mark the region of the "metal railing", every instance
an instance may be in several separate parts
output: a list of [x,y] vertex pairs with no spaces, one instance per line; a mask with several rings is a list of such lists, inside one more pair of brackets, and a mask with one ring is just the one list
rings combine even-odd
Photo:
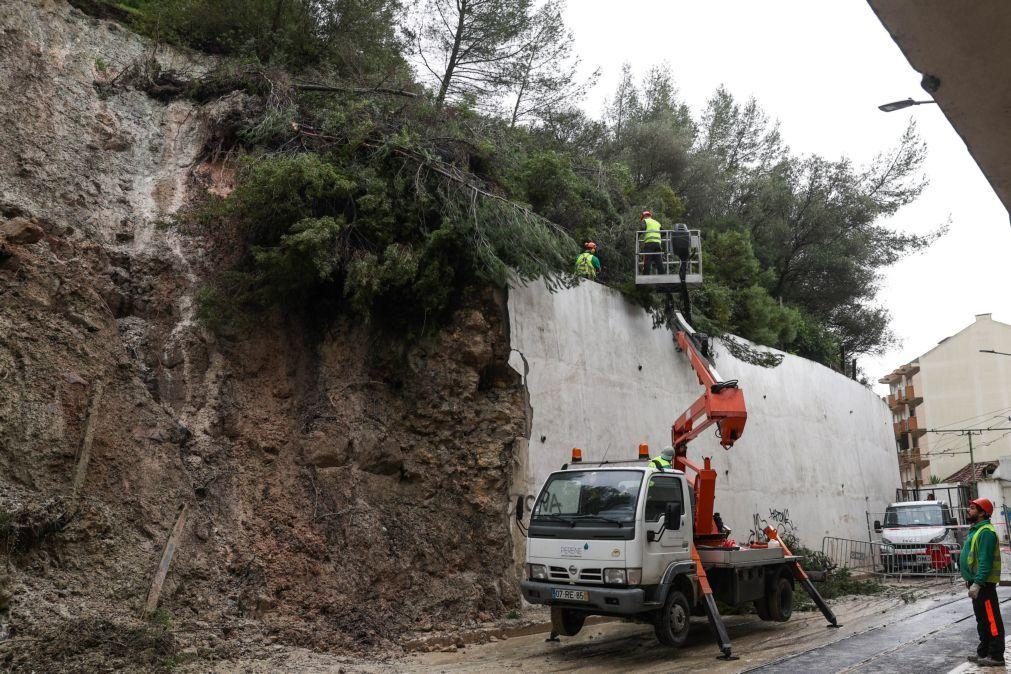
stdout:
[[[822,540],[822,552],[835,567],[848,569],[853,572],[896,577],[923,577],[960,579],[958,560],[970,526],[965,520],[965,508],[952,508],[947,525],[926,523],[908,525],[889,522],[885,513],[867,513],[870,540],[858,540],[827,536]],[[1001,565],[1011,571],[1011,551],[1008,547],[1008,523],[1004,513],[996,513],[991,521],[996,530],[1002,556],[1006,561]],[[880,531],[874,529],[872,524],[875,520],[883,524]]]
[[[646,234],[646,230],[641,230],[636,233],[636,275],[637,279],[642,276],[669,276],[678,278],[681,270],[682,259],[674,245],[674,238],[675,230],[660,230],[661,239],[659,252],[645,251],[643,239]],[[701,280],[702,271],[701,260],[701,242],[700,229],[688,230],[689,240],[686,275],[693,277],[696,282]]]
[[877,541],[864,541],[824,536],[822,543],[822,552],[836,568],[845,568],[854,573],[901,577],[945,577],[953,579],[959,577],[958,560],[960,549],[959,545],[939,543],[915,546],[893,545]]
[[869,541],[864,541],[825,536],[823,539],[821,552],[838,568],[844,568],[857,573],[878,573],[883,570],[882,557],[882,544]]

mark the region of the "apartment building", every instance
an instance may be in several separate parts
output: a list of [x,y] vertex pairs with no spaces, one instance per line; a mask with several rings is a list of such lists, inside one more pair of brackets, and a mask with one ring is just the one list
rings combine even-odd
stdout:
[[[942,340],[932,349],[881,378],[878,382],[890,385],[885,400],[893,414],[893,424],[901,481],[905,488],[929,483],[932,477],[941,481],[974,462],[993,461],[1011,453],[1011,325],[992,320],[991,314],[979,314],[972,324],[955,334]],[[971,457],[969,431],[973,429]]]

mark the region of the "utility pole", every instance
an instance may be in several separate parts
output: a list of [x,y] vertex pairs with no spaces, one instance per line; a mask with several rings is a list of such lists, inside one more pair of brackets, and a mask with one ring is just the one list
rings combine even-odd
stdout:
[[975,467],[973,441],[972,442],[973,435],[980,435],[984,432],[989,431],[1011,431],[1011,428],[1001,427],[993,428],[980,428],[958,429],[926,429],[926,432],[942,434],[945,433],[955,433],[968,437],[969,453],[970,459],[971,481],[974,493],[977,488],[977,479]]

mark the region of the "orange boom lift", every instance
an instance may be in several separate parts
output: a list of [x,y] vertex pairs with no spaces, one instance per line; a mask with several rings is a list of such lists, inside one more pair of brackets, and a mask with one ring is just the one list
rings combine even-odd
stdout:
[[[686,355],[705,392],[674,421],[671,432],[674,451],[673,467],[686,473],[689,469],[694,473],[695,509],[694,542],[692,546],[692,555],[710,623],[716,633],[723,656],[730,659],[730,640],[714,599],[697,547],[719,547],[727,544],[728,531],[714,509],[717,472],[711,468],[711,457],[704,457],[701,467],[687,458],[687,444],[715,424],[720,444],[727,451],[741,437],[748,419],[743,393],[736,380],[721,380],[708,351],[708,337],[696,332],[680,312],[674,312],[672,329],[679,349]],[[839,627],[837,620],[797,560],[793,559],[788,562],[794,577],[811,597],[832,627]],[[775,529],[766,526],[764,532],[769,541],[778,541],[786,557],[792,557],[792,553],[779,537]]]

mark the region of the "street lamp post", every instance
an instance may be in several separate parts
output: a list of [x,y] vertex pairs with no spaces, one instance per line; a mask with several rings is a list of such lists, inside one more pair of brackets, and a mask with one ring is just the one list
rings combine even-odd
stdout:
[[916,101],[910,98],[904,100],[896,101],[888,103],[878,106],[879,110],[886,112],[891,112],[917,105],[930,104],[936,104],[936,101],[930,100],[920,101]]

